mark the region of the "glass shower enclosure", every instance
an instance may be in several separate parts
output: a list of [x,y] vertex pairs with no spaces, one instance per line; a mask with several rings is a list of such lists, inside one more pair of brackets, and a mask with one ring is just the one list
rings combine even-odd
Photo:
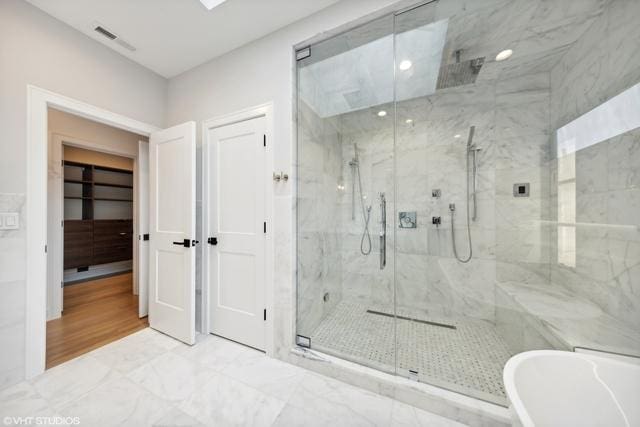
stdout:
[[[566,141],[573,116],[565,111],[566,88],[553,86],[552,80],[564,78],[570,86],[567,64],[581,47],[590,24],[596,28],[606,11],[601,1],[585,4],[569,22],[561,2],[481,0],[459,8],[460,2],[433,2],[385,16],[297,52],[297,316],[297,344],[396,375],[400,375],[502,405],[506,404],[501,369],[511,355],[530,349],[595,349],[640,356],[638,294],[622,286],[617,295],[622,300],[631,298],[627,314],[618,314],[601,303],[597,287],[620,279],[620,273],[637,285],[639,254],[620,247],[610,260],[618,269],[616,278],[603,273],[591,292],[583,281],[600,237],[611,245],[638,245],[638,218],[581,218],[575,207],[591,199],[579,189],[590,185],[613,166],[605,159],[599,163],[588,150],[605,149],[611,140],[580,150]],[[537,45],[526,38],[528,29],[556,20],[566,28],[559,41],[555,32]],[[627,168],[640,172],[638,129],[631,128],[621,134],[633,156]],[[625,210],[624,200],[609,197],[609,202]],[[619,92],[632,85],[620,81]],[[628,182],[627,190],[639,188]]]

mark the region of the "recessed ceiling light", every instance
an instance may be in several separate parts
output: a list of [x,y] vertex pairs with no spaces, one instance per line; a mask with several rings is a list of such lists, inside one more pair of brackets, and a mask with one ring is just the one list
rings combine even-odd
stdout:
[[383,117],[387,115],[387,112],[383,110],[380,111],[376,114],[380,117]]
[[462,136],[460,134],[456,134],[455,136],[454,134],[454,138],[459,138]]
[[405,71],[412,67],[412,62],[409,60],[404,60],[400,62],[399,67],[400,70]]
[[408,124],[412,124],[413,122],[413,120],[411,119],[406,119],[405,123]]
[[227,0],[200,0],[200,1],[208,10],[212,10],[214,7],[218,6],[226,1]]
[[496,61],[502,61],[507,59],[512,56],[513,52],[514,51],[510,49],[506,49],[498,53],[496,57]]

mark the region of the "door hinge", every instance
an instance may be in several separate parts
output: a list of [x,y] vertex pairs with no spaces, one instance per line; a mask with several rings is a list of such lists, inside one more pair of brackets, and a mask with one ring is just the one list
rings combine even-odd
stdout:
[[263,224],[263,230],[266,235],[267,232],[267,225],[266,220]]
[[148,234],[143,234],[142,236],[142,240],[145,241],[149,241],[150,239],[150,235]]
[[295,57],[296,55],[296,60],[299,61],[306,58],[310,57],[311,53],[311,49],[310,46],[296,51]]
[[266,307],[263,312],[263,320],[266,321],[267,317],[266,318],[267,313],[266,315],[267,312]]
[[266,134],[264,134],[263,137],[263,146],[266,147]]
[[210,237],[207,239],[207,243],[214,246],[218,244],[218,239],[215,237]]
[[47,245],[45,245],[44,248],[44,252],[47,253]]
[[61,227],[64,227],[64,220],[61,220]]

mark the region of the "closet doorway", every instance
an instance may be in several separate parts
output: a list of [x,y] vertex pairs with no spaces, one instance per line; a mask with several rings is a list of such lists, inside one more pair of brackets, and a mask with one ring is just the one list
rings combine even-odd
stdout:
[[144,234],[138,232],[140,228],[141,211],[147,214],[147,209],[141,209],[139,189],[143,186],[148,193],[148,185],[141,185],[139,151],[148,151],[148,138],[62,112],[49,109],[49,198],[48,307],[46,362],[47,369],[147,327],[146,306],[140,299],[139,273],[147,268],[139,263]]

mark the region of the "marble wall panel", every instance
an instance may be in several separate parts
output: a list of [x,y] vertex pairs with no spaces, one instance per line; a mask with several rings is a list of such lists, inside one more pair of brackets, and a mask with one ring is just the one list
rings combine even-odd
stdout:
[[[551,280],[554,285],[567,287],[578,295],[595,303],[607,314],[636,330],[640,327],[640,255],[637,251],[639,236],[638,222],[640,207],[638,180],[640,173],[640,130],[636,129],[582,149],[575,153],[575,206],[577,227],[575,241],[576,255],[575,266],[565,266],[557,262],[557,248],[551,248]],[[571,47],[551,72],[551,114],[553,127],[558,128],[590,111],[640,81],[640,56],[636,54],[640,40],[640,32],[633,17],[640,16],[640,3],[623,0],[609,2],[603,12],[594,21],[587,32]],[[552,173],[550,210],[552,219],[557,219],[557,192],[553,189],[559,178]],[[557,245],[557,237],[552,231],[550,241]]]
[[15,349],[20,351],[0,351],[0,389],[18,381],[24,376],[24,348],[25,290],[26,286],[25,277],[26,266],[25,262],[26,256],[25,203],[26,199],[24,194],[0,193],[0,212],[11,212],[19,214],[19,228],[15,230],[6,230],[0,231],[0,296],[0,349]]

